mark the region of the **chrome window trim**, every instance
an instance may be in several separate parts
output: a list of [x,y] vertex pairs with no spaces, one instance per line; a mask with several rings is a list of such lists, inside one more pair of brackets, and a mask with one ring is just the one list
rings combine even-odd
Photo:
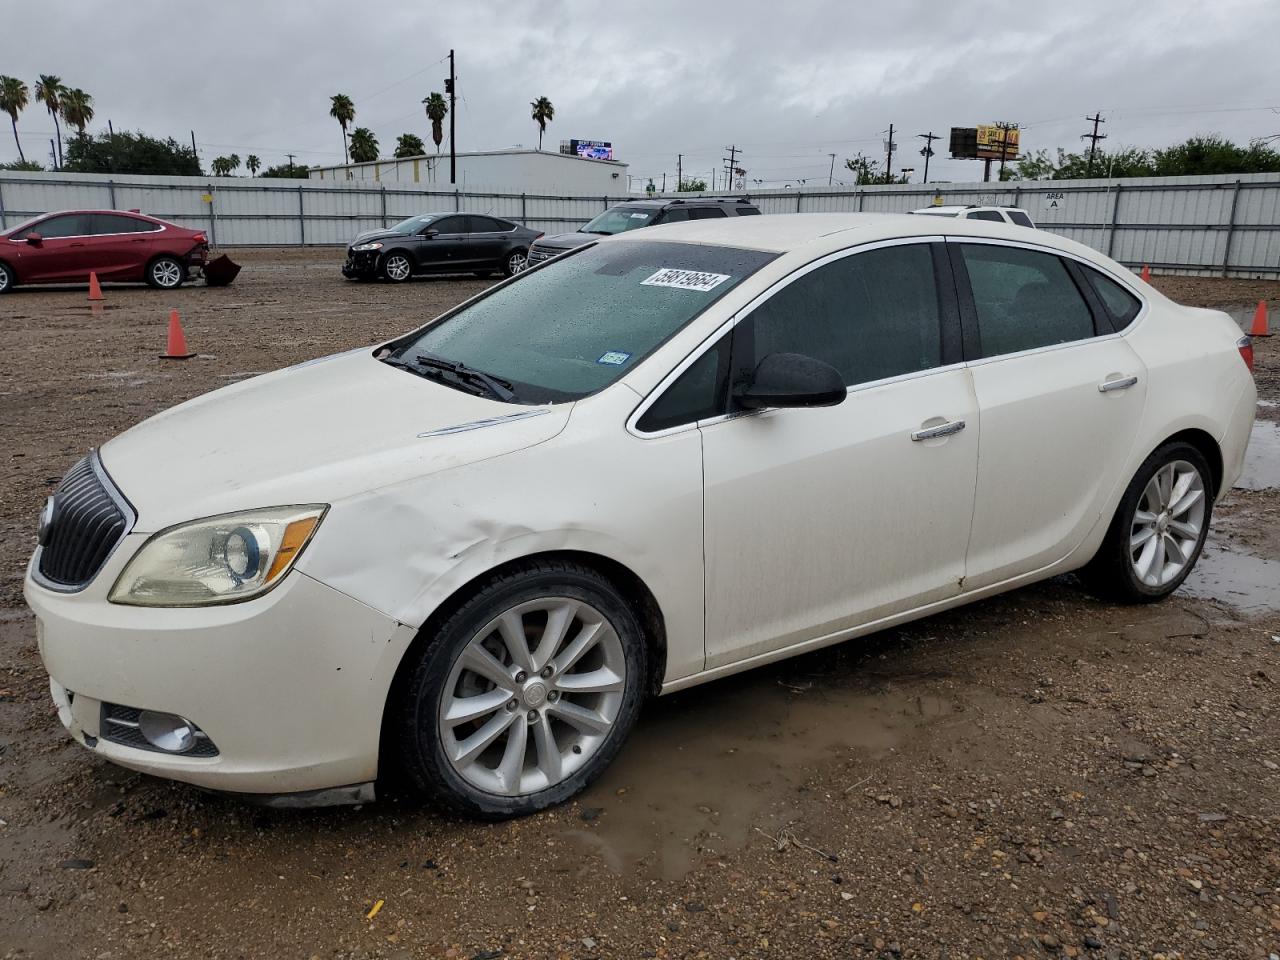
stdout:
[[33,555],[30,567],[31,579],[45,589],[62,594],[73,594],[81,592],[96,580],[101,571],[106,568],[115,553],[133,531],[137,518],[136,512],[107,472],[101,461],[98,449],[91,449],[89,456],[90,465],[98,480],[122,514],[125,521],[124,529],[105,557],[99,570],[87,580],[78,584],[62,584],[47,580],[40,571],[40,561],[43,551],[43,546],[38,545]]
[[[701,342],[650,391],[627,419],[626,430],[638,439],[655,439],[746,415],[756,415],[764,411],[735,412],[654,431],[642,431],[637,426],[638,421],[676,379],[718,342],[719,338],[730,331],[764,302],[795,281],[813,271],[845,257],[893,246],[935,243],[944,240],[942,236],[925,235],[872,241],[832,252],[797,268],[760,293],[718,327],[716,331]],[[847,395],[901,380],[909,379],[963,366],[962,361],[847,386]]]
[[[167,226],[139,218],[139,222],[151,224],[155,229],[112,233],[67,235],[54,237],[41,238],[50,240],[69,239],[88,239],[102,237],[133,236],[137,234],[144,234],[164,232]],[[8,237],[9,242],[20,243],[28,243],[25,239],[14,237]],[[34,225],[25,232],[37,231]],[[113,215],[128,216],[125,214],[118,214]]]

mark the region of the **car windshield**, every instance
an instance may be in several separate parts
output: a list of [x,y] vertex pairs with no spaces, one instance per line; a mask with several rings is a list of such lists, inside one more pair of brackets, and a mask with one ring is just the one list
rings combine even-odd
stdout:
[[648,225],[652,222],[657,211],[640,208],[614,207],[599,215],[581,228],[579,232],[607,235],[613,235]]
[[390,227],[388,232],[392,232],[400,234],[412,234],[417,232],[429,224],[433,220],[438,219],[439,215],[431,214],[408,218]]
[[591,245],[522,275],[398,344],[390,359],[409,366],[424,357],[446,360],[511,384],[512,402],[531,404],[576,400],[601,390],[632,370],[651,352],[735,286],[775,258],[777,254],[727,247],[638,240]]
[[28,229],[33,225],[45,218],[48,214],[38,214],[13,227],[8,228],[4,231],[0,232],[0,235],[16,235]]

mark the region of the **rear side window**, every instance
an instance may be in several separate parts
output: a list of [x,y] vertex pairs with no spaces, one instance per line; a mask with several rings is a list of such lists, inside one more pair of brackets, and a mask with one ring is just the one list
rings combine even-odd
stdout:
[[730,335],[726,335],[721,341],[691,364],[646,412],[636,424],[641,431],[653,432],[691,423],[723,413],[728,378]]
[[1120,330],[1129,325],[1137,315],[1141,308],[1141,301],[1117,282],[1097,271],[1090,268],[1083,268],[1086,276],[1111,316],[1116,329]]
[[122,234],[149,231],[155,229],[155,225],[135,218],[119,214],[91,214],[90,219],[90,233],[97,235]]
[[985,211],[977,211],[967,214],[967,219],[972,219],[990,221],[1003,223],[1005,220],[997,211]]
[[979,244],[960,244],[976,310],[982,358],[1091,338],[1094,334],[1093,318],[1088,306],[1061,260],[1053,255],[1015,247]]
[[1020,210],[1009,210],[1007,212],[1010,219],[1014,224],[1026,227],[1034,228],[1034,224],[1028,215]]
[[849,386],[940,366],[941,358],[940,308],[932,254],[926,243],[886,247],[841,258],[809,272],[781,289],[739,325],[742,337],[754,337],[754,362],[777,351],[805,354],[833,365]]
[[735,209],[738,216],[760,215],[759,209],[752,207],[740,207]]

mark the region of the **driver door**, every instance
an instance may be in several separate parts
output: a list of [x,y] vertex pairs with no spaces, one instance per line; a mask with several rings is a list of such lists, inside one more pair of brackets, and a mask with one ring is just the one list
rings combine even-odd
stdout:
[[770,410],[704,421],[706,669],[712,669],[841,632],[959,594],[964,576],[978,465],[978,420],[975,393],[961,358],[954,288],[942,243],[912,241],[842,252],[790,276],[733,329],[731,379],[742,380],[769,353],[795,352],[826,361],[843,374],[849,390],[845,401],[833,407]]
[[416,248],[419,265],[424,270],[443,272],[467,269],[470,262],[468,255],[468,218],[464,215],[452,215],[431,222],[423,231]]

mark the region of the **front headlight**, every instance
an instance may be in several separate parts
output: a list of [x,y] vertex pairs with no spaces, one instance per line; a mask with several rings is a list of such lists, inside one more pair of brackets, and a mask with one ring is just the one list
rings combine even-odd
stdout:
[[234,603],[264,594],[283,578],[310,540],[328,508],[323,504],[268,508],[219,516],[174,526],[152,535],[125,567],[111,591],[109,602],[141,606],[180,607]]
[[367,243],[358,244],[352,247],[354,252],[361,252],[379,250],[384,246],[381,242],[371,242]]

